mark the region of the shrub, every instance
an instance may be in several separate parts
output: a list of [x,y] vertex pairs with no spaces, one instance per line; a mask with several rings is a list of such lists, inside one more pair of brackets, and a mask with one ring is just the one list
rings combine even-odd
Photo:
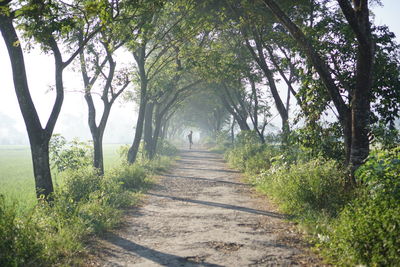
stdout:
[[140,190],[149,186],[150,182],[147,177],[147,173],[145,168],[144,168],[138,164],[134,164],[130,165],[126,164],[122,164],[119,168],[108,174],[108,179],[114,179],[120,183],[124,189],[132,190],[135,191]]
[[84,243],[88,236],[94,233],[99,233],[118,224],[121,217],[121,208],[131,205],[137,199],[131,191],[126,190],[140,191],[149,185],[148,170],[136,164],[134,165],[124,165],[108,172],[104,176],[100,176],[93,168],[83,168],[75,170],[68,169],[62,173],[62,183],[55,193],[51,204],[40,199],[36,206],[22,214],[18,214],[16,206],[6,205],[4,198],[0,196],[0,266],[48,266],[61,263],[67,266],[76,266],[78,256],[84,249]]
[[258,188],[274,197],[281,204],[284,211],[297,215],[302,216],[310,212],[319,212],[324,213],[330,216],[336,216],[339,211],[347,201],[346,193],[344,189],[344,185],[345,171],[333,160],[316,159],[306,162],[299,162],[288,167],[274,164],[272,168],[264,173],[253,179]]
[[51,139],[49,145],[50,159],[53,167],[54,167],[60,172],[70,169],[76,169],[89,166],[92,164],[93,147],[88,143],[79,141],[77,138],[68,143],[65,138],[58,134],[54,134]]
[[340,264],[354,265],[359,264],[364,264],[370,266],[397,266],[400,261],[400,146],[390,151],[377,151],[371,154],[367,162],[357,171],[356,175],[363,183],[359,197],[344,209],[337,221],[331,234],[331,240],[325,244],[328,250],[324,251]]
[[157,152],[159,155],[170,156],[174,156],[178,153],[178,149],[173,145],[169,142],[167,140],[159,139],[157,143]]
[[292,131],[289,136],[290,146],[286,148],[285,153],[293,152],[293,146],[302,152],[300,153],[296,153],[296,156],[312,158],[320,157],[338,160],[339,161],[344,161],[344,157],[345,153],[344,149],[344,145],[341,137],[343,136],[341,129],[338,123],[328,123],[324,125],[315,122],[313,123],[309,123],[303,127]]
[[243,131],[238,134],[233,149],[227,151],[225,155],[226,160],[234,167],[242,171],[246,171],[246,163],[248,159],[262,151],[263,147],[260,142],[255,132],[249,131]]
[[41,253],[43,249],[42,245],[37,242],[38,235],[37,232],[37,228],[28,217],[18,217],[16,211],[17,209],[15,205],[7,205],[2,195],[0,195],[0,266],[20,266],[29,265],[29,263],[36,260],[42,256]]
[[90,167],[84,167],[86,168],[81,168],[77,170],[70,169],[63,172],[61,175],[62,184],[61,189],[63,194],[68,194],[68,198],[72,199],[74,201],[88,200],[91,193],[100,189],[101,187],[101,182],[102,178],[98,174],[98,173],[94,168]]

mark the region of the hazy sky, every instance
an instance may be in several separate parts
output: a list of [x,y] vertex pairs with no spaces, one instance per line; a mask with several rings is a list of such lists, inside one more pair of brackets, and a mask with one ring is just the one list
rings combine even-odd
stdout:
[[[90,139],[90,133],[86,122],[87,118],[86,111],[87,107],[82,94],[73,91],[80,91],[82,87],[80,76],[69,68],[64,73],[64,80],[66,91],[64,103],[59,119],[56,126],[55,133],[61,133],[69,138],[76,136],[86,139]],[[30,90],[43,125],[46,123],[54,101],[54,92],[49,92],[50,86],[54,84],[54,63],[51,55],[44,55],[37,51],[33,51],[30,53],[25,53],[26,66]],[[15,129],[18,129],[22,136],[26,135],[25,128],[15,94],[12,79],[11,68],[6,48],[0,36],[0,88],[1,92],[0,103],[0,138],[0,144],[3,137],[12,134],[16,139]],[[113,108],[107,129],[105,135],[105,142],[130,142],[133,138],[133,126],[136,119],[133,103],[123,103],[117,102]],[[400,25],[398,15],[400,8],[400,0],[382,0],[384,7],[374,7],[373,11],[376,15],[375,23],[381,25],[386,24],[396,34],[398,43],[400,43]],[[12,121],[16,123],[9,123]]]

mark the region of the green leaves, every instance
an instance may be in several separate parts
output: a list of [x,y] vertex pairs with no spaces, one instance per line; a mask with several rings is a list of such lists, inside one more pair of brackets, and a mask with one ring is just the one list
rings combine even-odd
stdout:
[[56,134],[51,137],[50,143],[50,159],[53,166],[59,172],[61,172],[70,169],[78,169],[78,168],[90,166],[93,152],[93,148],[89,143],[81,142],[76,139],[68,143],[65,138],[60,135]]
[[339,218],[332,231],[332,238],[329,243],[325,244],[329,250],[326,250],[326,254],[334,258],[334,261],[340,265],[355,265],[362,264],[370,266],[393,266],[397,265],[400,259],[399,255],[400,240],[399,242],[400,229],[400,146],[391,150],[373,151],[365,164],[358,169],[356,173],[357,178],[363,182],[360,189],[359,196],[342,211]]

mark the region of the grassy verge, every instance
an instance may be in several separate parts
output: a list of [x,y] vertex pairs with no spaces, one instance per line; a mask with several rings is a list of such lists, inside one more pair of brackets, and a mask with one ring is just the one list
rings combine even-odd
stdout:
[[105,176],[100,176],[94,169],[87,167],[64,171],[58,175],[58,183],[54,197],[54,201],[49,204],[44,200],[34,201],[32,205],[24,208],[20,207],[22,201],[13,200],[0,194],[0,266],[65,266],[78,265],[80,257],[85,251],[85,244],[90,237],[117,226],[120,222],[121,214],[125,208],[136,204],[141,193],[147,189],[152,183],[152,175],[168,168],[172,161],[170,158],[162,156],[153,161],[142,161],[133,165],[121,164],[112,168],[108,167]]
[[[8,146],[2,145],[0,148],[0,194],[4,196],[4,201],[6,201],[10,204],[13,203],[17,203],[18,208],[22,210],[32,208],[36,203],[36,197],[34,187],[34,182],[32,162],[29,146],[16,145]],[[120,159],[118,151],[121,145],[115,144],[105,144],[103,148],[104,150],[104,158],[106,171],[116,167],[120,164]],[[61,177],[57,173],[53,173],[53,181],[56,186],[61,182]]]
[[232,166],[244,172],[257,189],[272,198],[284,212],[290,214],[309,235],[310,240],[315,244],[315,248],[331,263],[341,266],[398,266],[400,259],[400,147],[387,151],[374,151],[366,162],[356,173],[358,184],[356,188],[350,190],[346,188],[344,182],[348,172],[336,160],[312,156],[295,147],[288,149],[281,149],[275,146],[258,144],[254,142],[244,142],[237,145],[225,153],[225,157]]

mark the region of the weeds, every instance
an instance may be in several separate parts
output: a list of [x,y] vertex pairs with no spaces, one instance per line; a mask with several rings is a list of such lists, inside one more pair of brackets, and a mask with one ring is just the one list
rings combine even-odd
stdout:
[[91,235],[100,233],[119,224],[123,208],[129,207],[137,202],[138,193],[148,188],[151,183],[150,175],[156,171],[165,170],[172,161],[162,157],[154,161],[149,161],[131,165],[124,164],[106,172],[105,176],[100,176],[94,168],[86,167],[75,169],[67,169],[59,174],[61,182],[55,192],[51,203],[41,200],[32,208],[26,209],[22,212],[18,210],[18,206],[5,201],[4,197],[0,195],[0,266],[34,266],[75,265],[85,248],[85,243]]
[[376,151],[372,153],[365,164],[357,170],[356,177],[359,184],[353,191],[345,187],[345,180],[348,174],[346,169],[341,166],[336,160],[330,158],[323,153],[310,153],[309,148],[298,145],[292,145],[283,149],[272,145],[262,145],[252,140],[249,132],[238,140],[233,148],[224,154],[231,165],[243,171],[250,177],[250,181],[262,192],[268,195],[277,202],[282,210],[289,214],[307,230],[310,238],[330,262],[342,266],[397,266],[400,260],[400,147],[389,150]]

